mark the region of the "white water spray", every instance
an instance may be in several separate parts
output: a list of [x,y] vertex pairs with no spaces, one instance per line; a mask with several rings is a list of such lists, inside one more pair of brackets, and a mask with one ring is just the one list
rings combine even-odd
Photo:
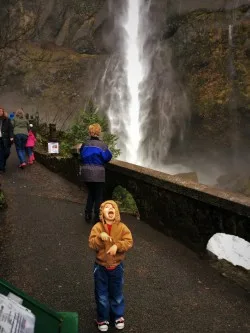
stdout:
[[107,110],[107,114],[109,119],[111,132],[119,136],[118,145],[121,151],[120,159],[132,163],[139,163],[140,142],[142,138],[140,127],[140,85],[143,79],[142,59],[140,47],[142,44],[140,40],[140,22],[141,10],[144,0],[127,0],[122,3],[122,8],[113,0],[109,0],[109,7],[110,11],[114,17],[115,26],[114,31],[117,31],[118,36],[118,46],[106,64],[106,69],[99,84],[99,99],[98,103],[103,111]]
[[141,0],[128,0],[128,6],[127,19],[124,23],[124,27],[128,37],[127,38],[125,44],[125,52],[127,81],[127,85],[129,97],[128,108],[128,117],[126,129],[129,134],[126,145],[127,151],[127,161],[131,163],[138,163],[138,152],[141,138],[140,125],[140,100],[139,96],[140,92],[140,84],[143,79],[143,71],[140,59],[139,34]]
[[[152,0],[126,0],[121,3],[114,0],[109,0],[109,11],[114,23],[114,51],[106,63],[106,67],[98,86],[97,98],[100,109],[107,113],[109,119],[111,132],[118,135],[118,146],[121,151],[120,159],[132,163],[159,170],[165,170],[168,152],[173,138],[182,140],[185,125],[189,117],[189,110],[187,98],[172,69],[171,58],[172,54],[167,42],[161,40],[162,30],[165,21],[165,16],[156,22],[152,10]],[[107,43],[110,39],[107,34]]]

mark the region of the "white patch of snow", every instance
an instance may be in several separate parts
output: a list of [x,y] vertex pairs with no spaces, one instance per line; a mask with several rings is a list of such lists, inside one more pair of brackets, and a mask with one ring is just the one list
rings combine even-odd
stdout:
[[234,265],[241,266],[250,271],[250,243],[243,239],[237,236],[221,233],[216,233],[209,241],[207,245],[207,250],[213,253],[220,259],[224,259],[230,262]]

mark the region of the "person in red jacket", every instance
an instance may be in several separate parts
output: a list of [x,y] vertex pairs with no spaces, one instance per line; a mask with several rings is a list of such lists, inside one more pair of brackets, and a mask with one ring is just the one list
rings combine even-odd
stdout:
[[35,160],[34,153],[34,147],[36,143],[36,137],[33,131],[32,132],[33,124],[30,124],[30,129],[28,133],[28,138],[26,144],[26,152],[28,156],[28,164],[31,165],[33,164]]

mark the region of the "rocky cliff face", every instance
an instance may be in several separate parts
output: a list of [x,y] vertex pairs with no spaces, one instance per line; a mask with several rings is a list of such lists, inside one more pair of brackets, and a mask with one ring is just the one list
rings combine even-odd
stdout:
[[[6,19],[6,28],[12,25],[11,35],[18,40],[8,48],[8,57],[4,57],[1,79],[1,102],[7,110],[12,111],[21,106],[29,113],[38,112],[45,121],[57,121],[62,125],[67,123],[74,113],[84,106],[85,101],[94,87],[96,73],[103,69],[103,63],[106,57],[99,43],[103,22],[106,16],[105,0],[86,0],[82,1],[76,0],[54,0],[44,1],[36,0],[31,5],[30,1],[23,0],[15,1],[14,6],[8,7],[10,1],[6,0],[6,8],[10,9],[11,14],[9,19]],[[22,26],[20,22],[30,22],[27,29]]]
[[208,148],[216,151],[219,146],[225,153],[234,152],[243,154],[249,151],[249,143],[250,137],[248,129],[250,121],[250,78],[248,74],[250,66],[250,42],[249,38],[250,28],[250,5],[244,5],[239,8],[213,11],[205,9],[196,10],[186,14],[169,17],[163,38],[169,42],[173,51],[173,66],[179,74],[180,79],[183,83],[188,94],[191,105],[191,121],[189,134],[186,138],[185,147],[189,150],[197,149],[201,151]]
[[105,16],[102,11],[106,0],[86,0],[82,1],[76,0],[49,0],[42,3],[42,9],[38,21],[36,40],[41,41],[45,41],[53,43],[58,46],[62,46],[73,50],[82,54],[93,54],[98,53],[99,47],[95,39],[95,34],[97,34]]

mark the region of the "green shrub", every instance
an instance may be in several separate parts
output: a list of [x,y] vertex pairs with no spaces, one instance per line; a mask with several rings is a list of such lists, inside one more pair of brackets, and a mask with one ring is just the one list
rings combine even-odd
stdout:
[[45,151],[45,153],[48,149],[48,137],[46,137],[42,135],[38,132],[37,131],[36,136],[37,141],[36,143],[35,150],[40,151]]
[[109,131],[107,117],[99,115],[97,108],[90,101],[88,105],[85,110],[82,110],[76,118],[72,126],[69,130],[65,132],[61,139],[60,146],[60,151],[63,156],[70,156],[72,147],[78,144],[86,142],[89,137],[88,129],[89,125],[95,123],[99,123],[102,128],[102,139],[109,147],[112,153],[114,158],[119,157],[120,151],[116,146],[118,138],[117,136],[110,133]]
[[126,189],[121,186],[117,186],[114,191],[112,197],[113,200],[116,201],[118,205],[121,212],[129,213],[134,215],[139,216],[139,214],[137,206],[135,201],[133,197]]

